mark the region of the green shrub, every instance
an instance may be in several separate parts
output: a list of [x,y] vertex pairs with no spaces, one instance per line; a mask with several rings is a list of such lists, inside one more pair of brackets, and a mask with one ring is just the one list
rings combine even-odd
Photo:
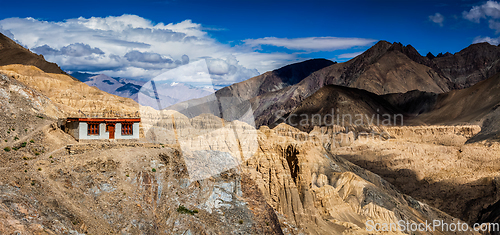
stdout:
[[34,142],[33,138],[31,141],[30,139],[30,143],[34,143]]
[[193,215],[199,212],[197,211],[199,210],[190,210],[183,206],[184,205],[179,205],[178,209],[177,207],[177,212],[183,214],[188,214]]
[[38,118],[43,119],[44,119],[44,117],[39,115],[37,115]]
[[8,142],[8,140],[5,140],[5,142]]
[[50,157],[49,155],[49,158],[53,158],[52,154]]
[[11,148],[16,151],[19,149],[15,147]]
[[10,147],[6,147],[5,146],[4,151],[8,152],[12,149]]
[[35,152],[36,157],[37,156],[41,154],[39,152]]
[[26,147],[27,143],[28,142],[23,142],[21,145],[21,147]]
[[239,224],[243,224],[243,220],[239,220],[238,222]]
[[15,131],[14,127],[13,129],[12,127],[12,131]]
[[16,136],[15,135],[14,140],[18,140],[20,139]]
[[129,177],[129,174],[126,174],[126,177]]
[[156,172],[156,169],[154,168],[152,168],[152,172]]
[[39,168],[38,167],[38,171],[41,171],[43,169]]

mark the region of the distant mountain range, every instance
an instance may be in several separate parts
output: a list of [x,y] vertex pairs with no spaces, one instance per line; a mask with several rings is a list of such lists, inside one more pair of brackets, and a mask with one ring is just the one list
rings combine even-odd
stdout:
[[[153,89],[142,89],[143,94],[139,100],[139,93],[146,83],[147,82],[142,81],[108,76],[104,74],[97,74],[74,72],[71,75],[86,84],[97,88],[108,93],[127,98],[130,98],[144,106],[149,106],[158,109],[157,101]],[[187,84],[174,82],[170,83],[157,83],[156,85],[157,93],[162,104],[162,107],[167,107],[183,101],[203,97],[214,93],[216,91],[209,88],[195,87]]]
[[[311,110],[321,107],[332,107],[332,94],[325,96],[315,95],[323,86],[336,85],[341,87],[329,87],[328,92],[340,92],[350,99],[358,100],[351,105],[362,105],[355,107],[351,107],[351,111],[367,105],[372,107],[364,110],[395,110],[405,114],[407,118],[416,116],[433,111],[445,109],[438,105],[445,105],[451,110],[455,108],[452,102],[445,104],[438,102],[449,94],[461,94],[466,91],[453,91],[470,87],[487,79],[500,72],[500,47],[484,43],[474,44],[454,54],[448,53],[435,57],[430,54],[425,57],[420,55],[411,45],[404,46],[400,43],[392,43],[381,41],[362,54],[344,63],[337,63],[322,59],[314,59],[290,65],[224,88],[217,91],[215,97],[206,97],[177,104],[167,108],[179,111],[190,118],[203,113],[210,113],[228,120],[243,119],[248,120],[248,113],[250,109],[256,126],[275,126],[295,112]],[[418,119],[425,123],[449,123],[470,122],[483,123],[477,119],[452,117],[444,114],[438,119]],[[498,104],[490,98],[486,98],[481,107],[489,109]],[[496,85],[481,86],[481,93],[493,94]],[[383,98],[392,102],[388,108],[386,104],[372,103]],[[327,99],[311,101],[309,97],[331,97]],[[468,108],[468,103],[456,98],[453,102],[461,103]],[[343,88],[346,87],[361,89],[357,92]],[[377,98],[366,103],[375,94]],[[495,83],[498,79],[492,78],[491,83]],[[481,110],[484,115],[489,110]],[[307,98],[310,103],[303,103]],[[479,97],[478,93],[472,97]]]

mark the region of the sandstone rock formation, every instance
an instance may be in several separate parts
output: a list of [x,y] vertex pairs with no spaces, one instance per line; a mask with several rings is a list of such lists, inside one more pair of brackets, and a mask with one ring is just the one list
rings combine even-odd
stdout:
[[139,105],[132,100],[109,94],[87,85],[79,81],[74,79],[68,75],[62,74],[47,73],[33,66],[21,65],[8,65],[4,66],[0,66],[0,72],[10,76],[45,95],[53,101],[65,115],[60,117],[89,115],[87,116],[133,116],[138,115]]

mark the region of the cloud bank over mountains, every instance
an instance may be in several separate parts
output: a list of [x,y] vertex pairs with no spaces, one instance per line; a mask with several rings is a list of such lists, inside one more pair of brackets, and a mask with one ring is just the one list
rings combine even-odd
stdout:
[[285,47],[295,51],[328,51],[363,46],[369,46],[376,41],[369,39],[325,37],[287,39],[288,38],[267,38],[243,40],[240,44],[234,45],[224,44],[209,35],[210,28],[205,28],[200,24],[187,20],[177,23],[156,23],[136,15],[115,16],[83,18],[83,17],[54,22],[30,18],[9,18],[0,20],[0,31],[36,53],[44,55],[47,60],[57,63],[65,70],[98,73],[102,73],[115,77],[126,77],[147,80],[159,75],[171,69],[186,65],[193,61],[206,60],[214,85],[226,85],[238,82],[293,62],[304,60],[295,53],[274,52],[268,53],[259,50],[259,45],[267,45],[279,47]]

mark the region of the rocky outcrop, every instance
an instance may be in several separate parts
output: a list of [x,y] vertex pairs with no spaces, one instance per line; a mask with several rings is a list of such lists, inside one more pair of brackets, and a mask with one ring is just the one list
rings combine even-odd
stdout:
[[32,52],[18,44],[11,39],[0,33],[0,66],[15,64],[29,65],[34,66],[38,68],[47,73],[66,74],[63,70],[61,70],[57,64],[53,63],[47,62],[42,55],[38,55]]
[[469,140],[482,130],[479,125],[465,125],[463,126],[420,126],[386,127],[382,130],[392,137],[385,141],[378,138],[358,138],[348,146],[330,149],[332,153],[342,157],[357,165],[373,172],[393,184],[396,188],[418,200],[425,202],[455,217],[462,219],[471,225],[481,218],[481,222],[496,222],[495,216],[488,216],[496,213],[493,204],[500,199],[498,192],[498,167],[494,163],[499,156],[499,144],[492,142],[465,144]]
[[[185,161],[187,171],[192,182],[220,174],[232,168],[238,168],[253,181],[267,204],[275,211],[281,224],[287,224],[308,234],[342,233],[351,234],[368,233],[366,222],[371,221],[378,223],[396,223],[400,220],[406,220],[410,222],[424,221],[433,218],[443,218],[450,222],[455,220],[441,212],[400,193],[389,183],[376,175],[356,166],[337,156],[330,154],[337,148],[348,146],[356,141],[352,132],[345,134],[345,127],[316,128],[308,134],[285,124],[281,124],[273,129],[262,127],[257,130],[242,122],[228,122],[211,115],[190,119],[176,112],[171,111],[161,118],[156,118],[152,126],[158,126],[145,132],[156,137],[155,141],[177,143]],[[166,139],[158,139],[163,135]],[[172,136],[177,137],[174,142]]]
[[48,97],[61,110],[64,115],[60,117],[77,116],[134,116],[138,115],[139,105],[131,99],[124,98],[106,93],[72,78],[68,75],[62,74],[47,73],[33,66],[19,65],[7,65],[0,67],[0,72],[4,73],[34,89]]

